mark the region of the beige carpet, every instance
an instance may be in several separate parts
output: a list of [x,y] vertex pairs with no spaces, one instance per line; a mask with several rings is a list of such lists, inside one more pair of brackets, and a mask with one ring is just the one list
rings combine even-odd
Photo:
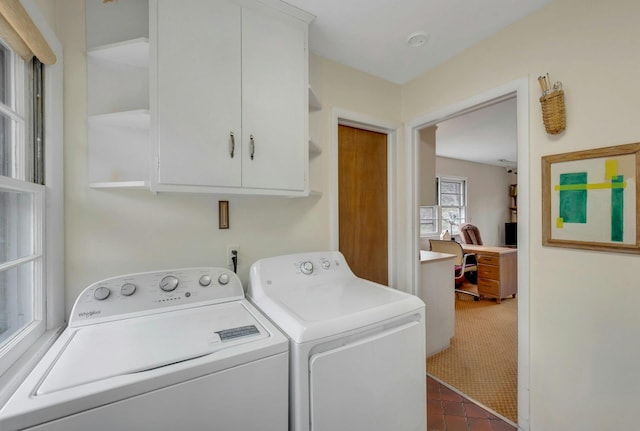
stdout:
[[461,295],[456,301],[456,331],[450,348],[427,359],[427,372],[512,421],[517,423],[517,299],[505,299],[499,304],[492,300],[482,300],[475,302],[470,296]]

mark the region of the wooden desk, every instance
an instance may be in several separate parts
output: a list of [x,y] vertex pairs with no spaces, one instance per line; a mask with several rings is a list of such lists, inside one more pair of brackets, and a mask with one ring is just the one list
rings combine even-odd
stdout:
[[517,291],[517,248],[490,246],[485,246],[465,244],[461,244],[465,253],[475,253],[477,257],[478,267],[478,281],[477,279],[478,293],[482,296],[496,297],[498,303],[504,298],[510,295],[515,298]]

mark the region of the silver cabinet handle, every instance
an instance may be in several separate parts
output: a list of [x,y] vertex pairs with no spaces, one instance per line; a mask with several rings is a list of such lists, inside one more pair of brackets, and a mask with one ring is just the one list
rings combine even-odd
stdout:
[[230,157],[233,158],[234,158],[235,148],[235,142],[234,133],[232,132],[230,132]]
[[250,135],[250,157],[252,161],[254,159],[255,149],[255,144],[253,135]]

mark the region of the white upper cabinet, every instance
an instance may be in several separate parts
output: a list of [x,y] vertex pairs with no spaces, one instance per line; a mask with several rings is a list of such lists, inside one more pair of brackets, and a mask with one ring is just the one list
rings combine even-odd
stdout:
[[151,120],[153,159],[151,188],[156,191],[172,191],[295,195],[308,195],[308,74],[307,31],[309,17],[280,2],[273,2],[274,8],[247,1],[237,2],[222,0],[152,0],[150,4],[150,34]]
[[[291,22],[276,14],[244,8],[242,13],[243,55],[243,137],[249,148],[243,147],[243,186],[255,188],[266,188],[301,191],[305,189],[308,160],[308,134],[307,129],[308,107],[307,102],[308,88],[306,42],[306,24]],[[254,141],[253,152],[251,145],[252,136]]]
[[172,0],[157,1],[157,64],[153,67],[157,77],[157,110],[158,182],[167,185],[182,185],[236,187],[241,187],[241,146],[242,142],[241,101],[241,8],[237,5],[226,1],[194,0],[179,2]]

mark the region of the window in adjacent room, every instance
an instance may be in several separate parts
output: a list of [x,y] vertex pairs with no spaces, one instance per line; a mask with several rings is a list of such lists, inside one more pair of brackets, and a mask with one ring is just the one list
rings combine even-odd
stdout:
[[440,231],[448,230],[452,234],[458,234],[458,227],[466,221],[466,193],[467,183],[466,179],[441,176],[437,178],[437,191],[441,225]]
[[427,236],[438,233],[438,206],[420,206],[420,236]]

